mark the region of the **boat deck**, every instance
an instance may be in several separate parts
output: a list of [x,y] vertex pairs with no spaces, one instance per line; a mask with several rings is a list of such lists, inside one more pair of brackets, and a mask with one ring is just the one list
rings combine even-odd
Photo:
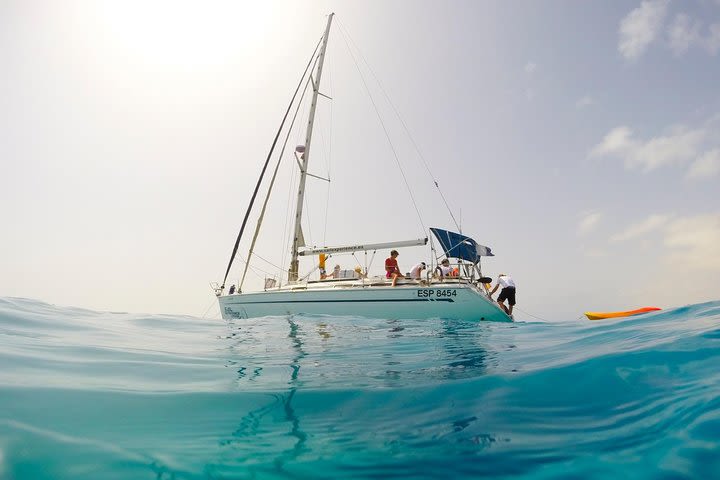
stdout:
[[[372,288],[397,288],[401,289],[406,288],[434,288],[446,286],[462,286],[460,285],[476,286],[477,282],[465,277],[454,277],[436,278],[416,280],[414,279],[398,279],[395,287],[392,287],[392,281],[382,276],[375,276],[367,278],[348,278],[312,280],[300,283],[291,283],[277,287],[267,288],[262,291],[267,292],[283,292],[303,290],[320,290],[343,289]],[[231,295],[237,295],[241,294],[239,291]]]

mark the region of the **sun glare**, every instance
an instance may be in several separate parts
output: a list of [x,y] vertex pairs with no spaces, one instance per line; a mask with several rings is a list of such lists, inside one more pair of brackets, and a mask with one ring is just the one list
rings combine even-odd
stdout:
[[176,68],[205,68],[225,64],[231,59],[245,54],[256,46],[268,28],[276,4],[261,2],[205,2],[157,1],[145,2],[131,1],[127,2],[104,2],[98,6],[101,16],[101,26],[105,38],[110,41],[127,55],[139,61]]

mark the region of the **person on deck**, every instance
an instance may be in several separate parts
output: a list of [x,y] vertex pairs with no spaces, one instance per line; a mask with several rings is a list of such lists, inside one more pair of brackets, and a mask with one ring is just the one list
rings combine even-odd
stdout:
[[386,278],[392,279],[392,286],[395,287],[398,278],[404,278],[400,270],[396,259],[399,254],[397,250],[392,250],[389,258],[387,258],[385,262]]
[[413,279],[418,280],[422,278],[422,271],[426,269],[426,265],[425,262],[420,262],[420,263],[416,265],[411,269],[410,273],[410,277]]
[[[497,300],[497,302],[504,311],[510,316],[512,316],[513,307],[516,303],[516,286],[514,280],[508,275],[501,273],[498,278],[495,286],[490,293],[490,298],[496,292],[499,287],[503,287]],[[503,304],[506,299],[508,300],[509,308]]]
[[335,279],[339,278],[340,271],[341,269],[340,265],[335,265],[335,266],[332,273],[328,274],[326,278],[335,278]]
[[327,257],[326,255],[321,253],[319,256],[319,265],[320,279],[322,280],[327,278],[326,265],[326,261]]
[[452,274],[452,268],[450,267],[449,258],[448,260],[447,258],[442,260],[441,264],[436,267],[436,269],[439,273],[440,278],[451,276]]

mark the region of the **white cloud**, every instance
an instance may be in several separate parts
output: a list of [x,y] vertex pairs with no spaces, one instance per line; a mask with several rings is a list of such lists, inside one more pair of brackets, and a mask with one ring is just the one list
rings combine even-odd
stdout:
[[720,214],[707,214],[677,219],[668,225],[665,231],[664,244],[672,250],[669,262],[679,262],[687,267],[699,270],[720,270]]
[[630,226],[623,231],[610,237],[610,241],[615,242],[625,241],[639,237],[648,233],[659,229],[667,224],[672,217],[671,215],[653,214],[641,222]]
[[699,152],[707,135],[706,128],[690,129],[683,126],[673,127],[667,134],[644,140],[634,138],[632,130],[625,126],[620,126],[610,131],[599,144],[592,148],[590,157],[613,156],[622,158],[627,169],[639,168],[647,172],[666,165],[683,164],[695,158]]
[[634,60],[644,53],[644,52],[657,36],[662,27],[667,11],[667,0],[644,0],[639,7],[631,11],[627,16],[623,18],[620,24],[618,50],[627,59]]
[[[625,286],[625,291],[629,293],[631,302],[640,305],[645,304],[666,307],[718,299],[717,286],[720,282],[720,212],[681,217],[673,217],[659,227],[651,228],[645,233],[652,233],[622,246],[623,250],[634,257],[633,281]],[[657,217],[671,217],[668,215],[658,215]],[[646,219],[643,223],[653,223]],[[657,252],[654,247],[660,248]]]
[[698,47],[703,48],[711,55],[717,54],[720,49],[720,23],[710,24],[705,35],[702,30],[702,22],[684,13],[676,14],[673,24],[668,27],[668,39],[670,47],[677,56],[686,53],[691,47]]
[[717,54],[720,49],[720,23],[716,23],[709,26],[709,33],[707,37],[704,41],[704,45],[705,47],[711,55]]
[[697,153],[706,134],[704,129],[688,130],[683,127],[679,127],[672,132],[664,136],[655,137],[645,142],[639,142],[630,156],[626,161],[630,168],[637,167],[649,171],[664,165],[681,164],[692,159]]
[[528,74],[532,74],[537,68],[537,64],[533,62],[528,62],[524,67],[524,71]]
[[720,271],[720,213],[715,213],[683,217],[676,217],[671,214],[658,214],[652,215],[640,222],[629,227],[622,232],[611,237],[611,241],[615,242],[632,240],[653,232],[667,249],[664,256],[672,263],[680,264],[684,270],[711,270]]
[[578,234],[583,235],[587,234],[594,230],[602,216],[602,213],[593,211],[594,212],[586,212],[582,214],[582,217],[578,225]]
[[594,100],[591,96],[587,95],[579,99],[575,104],[576,108],[580,109],[589,106],[596,104]]
[[691,179],[701,179],[713,177],[720,173],[720,149],[716,148],[707,152],[693,162],[687,173],[686,178]]
[[633,288],[634,303],[663,306],[684,305],[718,299],[718,286],[720,282],[720,212],[684,217],[679,217],[672,220],[657,234],[647,240],[657,239],[657,246],[662,247],[661,258],[647,256],[642,271],[636,271],[638,277]]
[[670,47],[676,55],[680,55],[686,52],[691,46],[700,42],[701,37],[700,32],[701,25],[699,21],[691,19],[687,14],[683,13],[676,15],[674,22],[668,29],[668,34]]
[[633,132],[627,126],[621,126],[613,129],[604,137],[602,142],[593,148],[590,154],[592,156],[601,156],[614,154],[618,155],[628,151],[635,143],[630,138]]

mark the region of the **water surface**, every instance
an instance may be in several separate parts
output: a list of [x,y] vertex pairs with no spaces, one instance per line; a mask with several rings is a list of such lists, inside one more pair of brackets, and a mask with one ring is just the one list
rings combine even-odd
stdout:
[[404,478],[712,478],[720,476],[720,302],[705,303],[623,320],[532,323],[469,323],[445,320],[398,320],[315,316],[271,317],[230,321],[183,316],[112,313],[54,306],[33,300],[0,297],[0,479],[106,479]]

